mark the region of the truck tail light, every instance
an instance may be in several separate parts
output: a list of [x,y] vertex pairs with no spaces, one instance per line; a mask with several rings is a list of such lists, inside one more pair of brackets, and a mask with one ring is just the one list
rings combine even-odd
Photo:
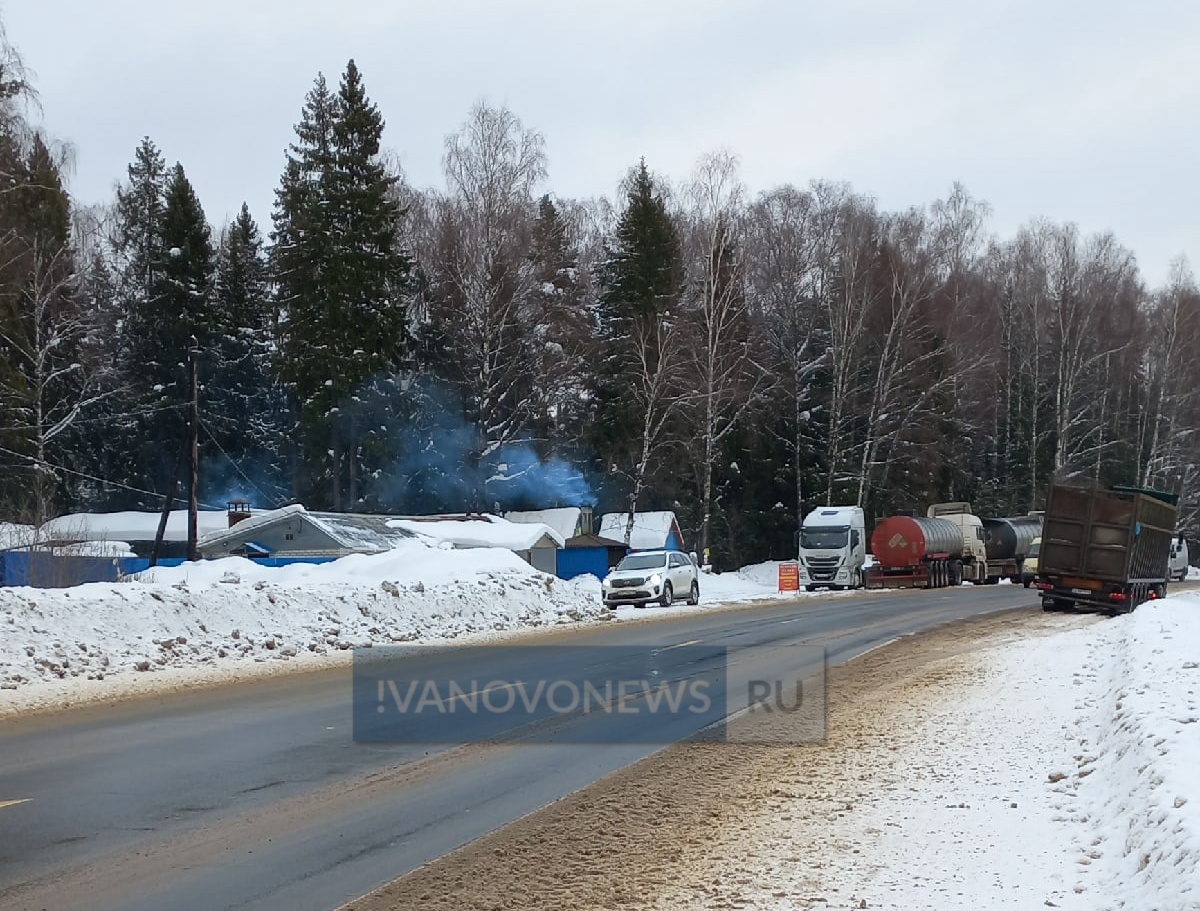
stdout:
[[1120,602],[1128,599],[1126,592],[1116,591],[1109,594],[1110,600]]

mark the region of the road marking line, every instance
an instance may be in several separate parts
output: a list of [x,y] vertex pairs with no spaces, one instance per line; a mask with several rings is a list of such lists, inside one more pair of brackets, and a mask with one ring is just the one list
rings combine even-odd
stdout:
[[11,806],[17,805],[32,800],[27,798],[27,799],[4,800],[0,800],[0,809]]
[[694,639],[688,641],[664,647],[656,651],[660,652],[680,648],[701,643],[702,640],[698,639]]

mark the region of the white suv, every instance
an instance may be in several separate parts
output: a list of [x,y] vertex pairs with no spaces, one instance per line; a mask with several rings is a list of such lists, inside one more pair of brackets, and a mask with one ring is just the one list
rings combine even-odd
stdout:
[[663,606],[670,606],[676,597],[686,597],[688,604],[695,605],[699,600],[699,568],[688,555],[677,551],[641,551],[628,554],[604,580],[602,586],[604,603],[611,607],[624,603],[632,603],[641,608],[651,601],[656,601]]

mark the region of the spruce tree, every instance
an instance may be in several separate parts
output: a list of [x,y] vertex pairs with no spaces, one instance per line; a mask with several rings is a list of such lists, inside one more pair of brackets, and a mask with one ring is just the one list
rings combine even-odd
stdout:
[[[193,336],[202,348],[208,344],[209,307],[213,266],[212,236],[195,193],[179,163],[167,173],[160,154],[149,140],[144,140],[130,169],[130,185],[118,191],[117,250],[123,261],[121,286],[124,312],[122,348],[130,452],[135,453],[136,475],[126,482],[145,489],[166,490],[172,483],[186,439],[186,405],[189,400],[188,361]],[[161,505],[153,497],[136,504],[152,508]]]
[[545,195],[538,201],[538,213],[533,223],[530,258],[535,270],[535,286],[531,298],[533,333],[532,358],[535,375],[532,379],[545,405],[543,413],[536,415],[532,428],[547,440],[547,453],[557,450],[569,451],[582,444],[591,396],[593,368],[593,332],[575,254],[568,239],[566,226],[551,196]]
[[[82,372],[75,354],[86,331],[75,292],[75,255],[71,244],[70,203],[62,184],[60,165],[43,138],[34,133],[22,154],[19,143],[8,147],[11,172],[0,217],[0,416],[0,447],[20,454],[0,485],[0,497],[7,493],[36,523],[46,519],[61,476],[53,466],[61,463],[63,432],[78,418],[83,396]],[[5,492],[6,480],[14,485]]]
[[203,398],[204,424],[211,435],[214,450],[205,462],[201,486],[223,493],[267,497],[266,507],[283,498],[284,465],[282,439],[285,433],[286,402],[271,369],[274,349],[274,310],[261,234],[245,203],[236,218],[223,232],[216,267],[211,312],[213,322]]
[[369,381],[396,368],[406,347],[405,287],[411,263],[399,246],[395,228],[400,214],[392,189],[396,179],[388,175],[379,154],[384,121],[365,93],[359,71],[351,59],[334,97],[321,76],[308,96],[277,196],[272,267],[282,309],[279,373],[296,399],[303,447],[297,491],[312,505],[346,509],[361,499],[363,427],[353,418],[352,400]]
[[120,272],[119,283],[129,311],[128,332],[136,334],[144,327],[137,320],[144,315],[157,284],[163,260],[162,235],[166,181],[166,165],[161,153],[149,137],[145,137],[136,149],[134,160],[127,168],[128,184],[118,188],[116,202],[116,222],[113,241]]
[[633,175],[605,270],[605,292],[599,304],[603,355],[598,373],[596,443],[605,471],[623,479],[623,492],[630,515],[626,533],[653,472],[661,464],[671,437],[671,424],[679,406],[682,345],[678,308],[682,286],[682,266],[679,236],[643,160]]
[[[177,163],[172,170],[166,187],[161,242],[164,258],[154,295],[160,306],[159,331],[155,334],[164,354],[159,366],[171,366],[178,358],[184,358],[193,338],[207,349],[211,321],[210,308],[214,263],[214,253],[210,229],[194,190],[181,165]],[[161,381],[168,382],[174,371],[169,369],[162,374]]]

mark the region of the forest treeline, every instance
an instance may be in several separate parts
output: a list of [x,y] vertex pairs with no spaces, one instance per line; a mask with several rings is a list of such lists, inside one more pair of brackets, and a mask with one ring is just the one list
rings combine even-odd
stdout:
[[550,191],[544,138],[507,108],[477,104],[444,143],[443,187],[412,187],[384,146],[384,120],[353,61],[333,86],[319,75],[299,108],[270,213],[241,212],[230,224],[210,225],[187,173],[148,137],[135,146],[115,198],[88,207],[73,199],[65,182],[67,147],[36,126],[35,94],[12,44],[0,43],[0,518],[38,520],[72,510],[156,509],[186,482],[193,361],[197,377],[200,503],[221,508],[230,497],[343,511],[417,513],[595,504],[600,510],[675,509],[691,545],[724,567],[792,553],[799,516],[817,504],[861,503],[873,517],[945,500],[968,500],[983,515],[1015,515],[1040,507],[1053,478],[1148,485],[1182,493],[1184,528],[1196,531],[1200,414],[1200,293],[1182,257],[1164,287],[1147,287],[1132,252],[1109,233],[1085,236],[1072,224],[1033,219],[1010,238],[991,233],[988,206],[954,183],[944,198],[906,211],[883,211],[867,193],[822,179],[750,193],[730,151],[703,153],[691,174],[671,178],[638,161],[613,178],[613,198],[565,199]]

